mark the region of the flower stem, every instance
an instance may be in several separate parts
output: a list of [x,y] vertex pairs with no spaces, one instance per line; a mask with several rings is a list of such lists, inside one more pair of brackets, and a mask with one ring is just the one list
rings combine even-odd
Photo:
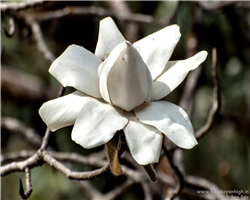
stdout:
[[158,181],[158,178],[156,173],[152,165],[153,164],[150,164],[146,165],[141,165],[144,170],[150,179],[154,182]]

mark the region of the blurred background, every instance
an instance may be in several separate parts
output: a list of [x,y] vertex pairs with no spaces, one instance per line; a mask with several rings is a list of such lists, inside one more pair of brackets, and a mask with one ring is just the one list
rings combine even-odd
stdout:
[[[191,56],[204,49],[208,52],[208,57],[201,67],[189,74],[188,78],[165,99],[183,106],[190,116],[195,131],[202,127],[206,122],[213,99],[213,79],[211,74],[212,56],[212,48],[216,47],[218,58],[217,66],[220,84],[221,106],[220,111],[213,126],[199,142],[197,146],[190,150],[183,150],[183,165],[186,174],[204,178],[216,184],[220,189],[227,190],[239,189],[250,191],[250,57],[250,2],[225,2],[151,1],[129,1],[120,3],[101,1],[69,1],[57,2],[49,1],[30,8],[17,11],[2,11],[1,28],[1,154],[26,150],[34,150],[38,149],[25,140],[18,128],[11,129],[3,123],[7,116],[35,130],[42,138],[47,128],[38,114],[38,109],[46,101],[56,97],[61,84],[47,72],[54,58],[59,56],[69,45],[74,44],[80,45],[94,53],[98,35],[99,21],[107,16],[112,16],[121,32],[127,40],[134,42],[170,24],[179,24],[182,36],[170,60],[180,60]],[[88,199],[83,191],[61,173],[46,164],[39,167],[31,169],[31,179],[33,191],[29,199],[34,200],[53,199]],[[76,152],[85,155],[102,150],[103,146],[92,150],[85,150],[71,140],[71,126],[52,133],[50,140],[50,147],[60,152]],[[1,178],[1,197],[6,200],[19,199],[18,190],[18,180],[20,176],[24,182],[25,173],[14,173]],[[32,15],[40,13],[36,19],[40,26],[45,42],[52,54],[48,52],[46,57],[37,47],[37,40],[34,36],[32,28],[21,16],[28,14]],[[90,182],[93,186],[104,193],[124,181],[124,177],[115,177],[108,173]],[[88,12],[48,18],[48,14],[70,6],[77,8],[87,8]],[[142,188],[135,183],[126,193],[121,195],[118,199],[143,199]],[[195,86],[189,101],[181,102],[186,98],[184,90],[189,81],[196,81]],[[6,34],[10,28],[8,16],[14,16],[15,32],[11,37]],[[69,166],[81,171],[87,170],[85,166],[68,163]],[[145,14],[139,18],[131,17],[132,21],[128,19],[131,13]],[[94,8],[104,9],[104,13],[89,12]],[[74,88],[66,88],[66,94],[72,92]]]

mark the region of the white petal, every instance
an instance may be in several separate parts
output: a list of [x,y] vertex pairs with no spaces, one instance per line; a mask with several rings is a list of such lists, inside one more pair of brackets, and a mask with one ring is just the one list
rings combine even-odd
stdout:
[[116,61],[117,59],[120,55],[124,48],[124,44],[122,43],[118,45],[113,49],[113,50],[111,54],[99,67],[98,72],[100,79],[99,85],[100,89],[100,93],[101,93],[103,99],[107,102],[111,103],[110,100],[107,84],[108,80],[108,75],[112,67]]
[[181,35],[179,31],[179,26],[175,25],[171,25],[144,38],[134,43],[135,48],[138,50],[144,61],[148,67],[151,73],[153,79],[157,78],[161,73],[166,65],[175,47],[179,40]]
[[178,106],[168,102],[164,101],[159,101],[157,102],[146,103],[134,109],[134,112],[141,122],[151,125],[155,127],[169,138],[173,142],[178,146],[184,148],[189,149],[196,145],[197,142],[194,136],[193,128],[188,116],[184,110]]
[[78,91],[75,92],[70,94],[44,103],[39,110],[39,113],[44,122],[45,122],[52,132],[63,127],[73,125],[85,102],[89,97]]
[[148,94],[146,100],[146,102],[151,102],[152,94],[152,90],[153,86],[152,77],[150,72],[148,68],[146,67],[147,76],[148,88]]
[[63,53],[63,54],[56,59],[52,64],[49,71],[64,87],[71,86],[78,90],[83,92],[89,95],[97,98],[101,98],[99,90],[98,67],[102,62],[99,58],[84,48],[76,45],[70,45]]
[[112,18],[108,17],[100,21],[99,29],[99,33],[98,40],[96,48],[95,53],[98,57],[104,61],[108,56],[113,49],[120,43],[125,41],[125,39],[120,32],[117,27]]
[[99,65],[98,70],[98,77],[100,78],[102,71],[108,60],[107,58],[106,60]]
[[128,122],[128,118],[124,117],[121,110],[113,107],[109,104],[102,102],[92,98],[89,98],[84,105],[75,123],[74,127],[72,131],[72,140],[79,144],[85,148],[92,148],[103,144],[109,141],[113,137],[117,130],[122,130]]
[[130,120],[128,125],[125,127],[124,131],[126,140],[131,153],[134,159],[141,165],[145,165],[158,162],[162,145],[162,137],[163,139],[161,132],[152,126],[151,126],[144,124],[137,120]]
[[[152,80],[146,66],[138,52],[133,46],[130,42],[124,42],[124,50],[122,51],[110,70],[107,83],[110,101],[115,105],[127,111],[131,110],[135,107],[141,104],[145,101],[151,97],[151,94],[152,88],[151,84]],[[112,57],[112,52],[109,56]],[[109,60],[107,64],[108,66]]]
[[155,81],[153,82],[152,101],[157,100],[158,100],[164,97],[174,90],[185,78],[189,72],[190,70],[194,70],[196,68],[205,60],[207,56],[207,52],[206,51],[202,51],[191,57],[185,60],[177,61],[169,61],[161,76]]

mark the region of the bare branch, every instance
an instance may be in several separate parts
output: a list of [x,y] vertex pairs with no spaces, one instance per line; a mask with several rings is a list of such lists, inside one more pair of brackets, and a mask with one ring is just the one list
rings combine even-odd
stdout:
[[37,48],[44,56],[46,60],[48,60],[51,64],[55,59],[55,57],[51,51],[50,51],[43,38],[42,31],[39,24],[36,22],[31,14],[26,14],[24,15],[26,23],[31,27],[32,33],[37,46]]
[[158,20],[153,17],[149,15],[133,13],[127,14],[119,13],[115,13],[114,11],[98,7],[93,6],[85,7],[68,6],[54,11],[48,11],[45,13],[36,13],[34,14],[34,18],[39,21],[51,20],[53,19],[60,18],[68,16],[80,15],[83,16],[94,16],[105,17],[110,16],[120,20],[124,20],[134,22],[144,23],[147,24],[152,24],[160,26],[165,26],[169,24],[169,21],[164,19],[160,19]]
[[24,161],[17,162],[13,162],[7,165],[1,167],[1,176],[5,176],[12,173],[16,172],[20,172],[24,171],[26,167],[32,168],[33,167],[38,166],[44,163],[42,162],[40,162],[42,158],[41,154],[37,153],[35,154],[26,160]]
[[19,194],[22,199],[28,199],[32,192],[31,179],[30,170],[27,166],[27,168],[25,168],[26,179],[25,177],[26,189],[24,193],[23,185],[20,177],[19,180]]
[[28,150],[20,150],[22,151],[8,153],[4,154],[1,154],[1,165],[3,165],[5,163],[15,161],[22,159],[26,159],[30,157],[36,153],[36,151]]
[[214,85],[213,94],[213,104],[208,117],[207,120],[206,124],[200,129],[196,132],[196,139],[198,140],[200,139],[209,131],[215,120],[216,115],[219,113],[220,107],[220,95],[219,80],[217,72],[217,53],[216,48],[213,48],[212,53],[212,73]]
[[10,98],[14,99],[18,99],[20,102],[24,102],[41,103],[55,97],[55,91],[51,89],[50,89],[45,85],[41,79],[31,74],[16,68],[9,66],[3,66],[2,64],[1,71],[1,89],[2,93]]
[[8,117],[2,117],[1,124],[1,128],[4,129],[5,129],[11,132],[16,132],[30,144],[34,147],[37,148],[39,148],[42,142],[41,136],[33,129],[27,126],[20,121],[14,118]]
[[173,195],[171,199],[173,199],[178,196],[179,196],[184,186],[184,177],[180,170],[179,169],[173,162],[173,160],[171,156],[166,148],[164,144],[162,146],[165,154],[167,157],[172,169],[174,170],[179,180],[179,187],[177,193],[173,193]]
[[46,130],[45,135],[44,135],[42,144],[40,148],[40,149],[45,150],[47,147],[49,142],[49,138],[51,134],[51,131],[47,126]]
[[[32,168],[41,165],[45,162],[52,166],[54,168],[61,172],[70,179],[81,180],[86,180],[93,179],[103,174],[109,170],[109,164],[107,161],[103,161],[96,158],[90,157],[85,157],[75,153],[71,154],[72,153],[61,153],[52,151],[48,152],[44,150],[43,151],[39,150],[36,154],[24,161],[18,162],[14,162],[7,165],[1,167],[1,176],[5,176],[9,174],[14,172],[23,171],[27,167]],[[101,167],[101,168],[93,171],[85,172],[74,172],[69,169],[64,165],[55,159],[56,158],[62,161],[68,161],[90,165],[96,167]],[[146,180],[146,175],[142,172],[133,170],[125,166],[121,166],[125,176],[127,176],[135,182],[138,183],[142,182]],[[20,152],[20,154],[14,152],[14,156],[21,157],[23,152]],[[23,156],[28,156],[33,152],[26,152],[26,155]],[[4,157],[8,157],[5,154]],[[54,156],[55,158],[51,157]]]
[[18,162],[14,162],[10,164],[1,167],[1,176],[5,176],[11,173],[19,171],[24,171],[26,167],[32,168],[44,163],[40,161],[42,161],[43,160],[54,168],[60,171],[64,174],[69,178],[71,179],[82,180],[86,180],[93,179],[101,175],[109,170],[109,164],[107,163],[101,168],[100,169],[89,172],[74,172],[69,169],[52,157],[48,152],[44,151],[39,151],[31,157],[24,161]]
[[143,183],[145,182],[141,183],[142,188],[144,193],[144,200],[153,200],[153,196],[151,192],[150,185],[147,183]]
[[125,182],[120,185],[116,187],[112,190],[106,194],[102,196],[102,199],[107,199],[111,200],[115,199],[120,196],[120,195],[125,193],[134,183],[132,180],[128,179]]
[[[130,15],[132,13],[130,8],[128,7],[127,2],[123,1],[107,1],[107,3],[111,8],[113,12],[117,15]],[[130,41],[133,42],[137,41],[139,38],[139,27],[137,23],[133,22],[130,22],[127,24],[122,23],[126,26],[125,33],[125,38]]]
[[27,166],[27,168],[25,168],[26,178],[25,177],[26,182],[25,180],[26,184],[26,188],[25,195],[27,198],[31,195],[32,191],[31,178],[30,170]]
[[[68,162],[77,163],[94,167],[101,167],[107,164],[107,161],[104,161],[91,155],[87,157],[77,153],[69,153],[52,151],[48,151],[50,155],[54,157],[56,159],[61,161],[62,162]],[[14,152],[3,154],[1,156],[1,164],[9,162],[11,162],[22,159],[27,159],[33,155],[36,154],[36,151],[28,150],[21,150],[23,151]]]
[[198,68],[190,72],[188,76],[185,84],[183,93],[179,103],[180,107],[184,109],[188,115],[190,117],[191,117],[193,109],[194,101],[194,95],[196,87],[197,87],[198,79],[200,76],[203,68],[199,67]]
[[[196,89],[198,85],[199,77],[201,76],[202,72],[202,67],[200,66],[194,70],[190,71],[188,76],[187,76],[183,92],[179,103],[180,107],[184,109],[187,113],[190,118],[192,117],[194,104],[195,95]],[[193,25],[191,26],[192,28],[189,34],[188,33],[185,39],[185,45],[186,57],[190,57],[198,53],[200,50],[201,39],[195,27],[195,22],[198,22],[198,16],[199,11],[198,9],[194,9],[192,15]]]
[[[185,185],[187,186],[195,189],[198,190],[204,189],[210,192],[210,197],[211,195],[214,197],[209,199],[226,199],[223,195],[219,187],[218,186],[211,182],[206,179],[200,177],[190,176],[190,175],[185,177]],[[200,194],[195,194],[198,195]]]
[[118,186],[113,189],[107,193],[105,194],[103,194],[98,190],[94,187],[92,185],[89,181],[77,182],[76,183],[84,192],[86,196],[90,199],[94,200],[99,199],[103,199],[103,200],[107,199],[110,200],[115,199],[127,191],[134,183],[132,180],[128,179],[125,182]]
[[85,180],[87,181],[79,181],[75,182],[79,188],[83,190],[85,195],[90,199],[94,199],[92,200],[99,199],[103,199],[102,197],[102,193],[94,187],[92,185],[90,182],[91,181]]
[[[42,150],[44,150],[48,147],[50,134],[51,134],[51,130],[47,127],[45,134],[43,138],[43,140],[42,144],[40,148]],[[63,95],[65,91],[65,88],[62,86],[61,85],[58,93],[58,97],[64,96]]]
[[[36,154],[24,161],[18,162],[14,162],[5,166],[1,167],[1,176],[4,176],[14,172],[21,171],[25,171],[23,170],[27,167],[32,168],[41,164],[43,164],[43,162],[41,163],[43,156],[43,155],[41,152],[47,148],[48,144],[49,137],[51,133],[51,131],[47,128],[42,144],[40,148],[37,152]],[[59,91],[58,96],[58,97],[62,96],[65,90],[63,86],[62,85]]]
[[13,2],[5,3],[1,2],[1,12],[13,11],[17,11],[25,9],[39,5],[41,5],[46,2],[43,0],[28,0],[30,1],[20,2]]
[[48,152],[44,151],[43,150],[42,156],[43,154],[43,160],[47,163],[52,167],[63,173],[66,177],[70,179],[81,180],[88,180],[93,179],[103,174],[109,170],[109,164],[107,163],[106,165],[99,169],[93,171],[87,172],[78,172],[72,171],[59,162],[51,156]]
[[22,199],[28,199],[32,192],[31,179],[30,170],[27,166],[27,168],[25,168],[25,172],[26,178],[25,177],[26,189],[24,193],[23,185],[20,177],[19,180],[19,194]]
[[95,167],[101,167],[107,164],[108,162],[92,156],[84,156],[77,153],[62,153],[53,151],[49,151],[49,155],[50,154],[56,159],[62,161],[64,161],[78,163]]

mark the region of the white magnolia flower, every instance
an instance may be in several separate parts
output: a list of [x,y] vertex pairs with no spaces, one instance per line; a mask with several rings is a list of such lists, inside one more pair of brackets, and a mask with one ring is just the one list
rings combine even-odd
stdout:
[[114,134],[119,130],[123,130],[128,146],[133,157],[139,164],[143,165],[158,162],[162,143],[163,135],[167,136],[170,140],[180,147],[189,149],[197,144],[191,123],[188,116],[183,109],[169,102],[160,100],[176,88],[184,79],[190,70],[197,68],[206,58],[208,52],[204,51],[198,53],[192,57],[185,60],[177,61],[168,61],[181,35],[177,25],[169,26],[138,41],[133,44],[125,40],[112,19],[109,17],[100,21],[100,25],[99,36],[95,54],[93,54],[84,48],[76,45],[69,46],[62,55],[55,60],[50,67],[49,71],[64,87],[69,86],[74,87],[76,91],[68,95],[44,103],[40,109],[39,113],[44,121],[52,131],[71,125],[74,125],[72,132],[72,140],[79,144],[85,148],[89,149],[106,143],[113,138]]

